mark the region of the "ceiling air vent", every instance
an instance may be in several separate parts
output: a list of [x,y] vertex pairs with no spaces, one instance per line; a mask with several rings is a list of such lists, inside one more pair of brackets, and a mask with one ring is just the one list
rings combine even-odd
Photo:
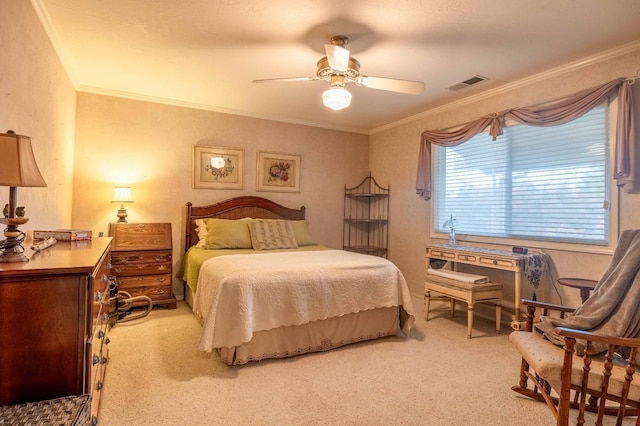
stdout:
[[477,75],[461,82],[448,87],[447,89],[451,91],[455,91],[463,89],[479,83],[486,80],[489,80],[489,78]]

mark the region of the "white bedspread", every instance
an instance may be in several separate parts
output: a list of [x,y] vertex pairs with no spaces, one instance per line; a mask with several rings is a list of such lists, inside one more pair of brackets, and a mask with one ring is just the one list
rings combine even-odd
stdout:
[[250,341],[254,332],[284,326],[295,325],[375,308],[401,306],[408,315],[401,324],[402,331],[407,334],[414,322],[413,309],[407,284],[401,272],[388,259],[339,250],[326,250],[309,252],[286,252],[221,256],[207,260],[201,267],[193,309],[203,320],[203,331],[198,349],[210,352],[215,348],[232,347]]

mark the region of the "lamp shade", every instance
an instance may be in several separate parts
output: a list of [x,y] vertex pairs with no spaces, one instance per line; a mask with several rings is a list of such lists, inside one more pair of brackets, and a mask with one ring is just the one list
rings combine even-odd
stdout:
[[40,172],[33,153],[31,142],[29,137],[15,134],[10,132],[0,134],[0,186],[19,187],[45,187],[47,186]]
[[343,87],[336,86],[338,87],[332,87],[327,90],[323,93],[323,101],[324,105],[334,110],[340,110],[349,106],[351,101],[352,95]]
[[132,195],[130,187],[115,187],[114,195],[113,198],[112,202],[127,203],[131,203],[133,202]]

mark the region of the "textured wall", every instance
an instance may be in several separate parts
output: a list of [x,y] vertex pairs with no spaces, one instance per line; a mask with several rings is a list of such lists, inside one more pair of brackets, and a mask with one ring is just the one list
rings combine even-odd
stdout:
[[[13,130],[17,133],[31,137],[35,157],[41,172],[47,184],[48,188],[18,188],[18,204],[26,206],[26,214],[30,222],[20,228],[26,231],[41,228],[69,227],[71,223],[71,214],[76,92],[58,58],[52,45],[29,1],[1,1],[0,14],[2,21],[0,28],[0,131]],[[9,193],[8,187],[0,187],[0,203],[3,207],[8,201]]]
[[[636,51],[583,68],[558,74],[549,78],[472,102],[460,103],[458,107],[443,108],[416,121],[371,135],[370,168],[375,177],[384,184],[390,183],[392,187],[390,256],[406,276],[413,293],[421,293],[425,267],[424,246],[433,243],[445,243],[445,240],[431,240],[429,232],[431,217],[431,205],[417,196],[415,192],[415,183],[420,137],[422,130],[446,128],[461,124],[486,114],[520,106],[528,106],[556,99],[622,76],[631,76],[637,74],[640,61],[640,51]],[[551,250],[544,250],[552,256],[554,267],[552,276],[577,277],[598,279],[608,263],[609,255]],[[640,194],[620,193],[620,230],[640,227]],[[551,284],[547,280],[538,292],[539,299],[558,302],[559,298]],[[558,288],[565,304],[576,305],[580,302],[577,290]],[[636,121],[640,124],[640,83],[633,86],[636,109]],[[505,304],[513,304],[513,285],[506,285]],[[498,273],[494,278],[512,284],[512,274]],[[530,297],[532,293],[531,287],[524,283],[522,297]],[[494,248],[510,250],[511,245]],[[486,274],[487,270],[474,271]]]
[[[117,205],[110,203],[115,184],[130,184],[135,202],[127,205],[129,222],[171,222],[173,227],[174,259],[177,266],[182,254],[185,204],[204,205],[241,195],[263,196],[290,207],[306,206],[311,232],[318,241],[330,247],[342,248],[342,217],[344,185],[356,185],[368,174],[369,136],[185,108],[79,92],[78,97],[73,219],[74,226],[106,232],[109,222],[115,220]],[[191,154],[192,144],[244,148],[244,190],[192,189]],[[300,193],[256,192],[256,150],[301,154]],[[176,286],[176,291],[181,295],[182,287]]]

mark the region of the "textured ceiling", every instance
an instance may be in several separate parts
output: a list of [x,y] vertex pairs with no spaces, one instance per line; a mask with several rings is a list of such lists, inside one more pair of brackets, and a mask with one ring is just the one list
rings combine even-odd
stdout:
[[[219,0],[32,0],[74,84],[80,90],[170,103],[244,115],[366,133],[433,107],[630,43],[640,41],[640,0],[406,0],[395,2],[384,0]],[[347,85],[353,96],[351,107],[334,112],[322,105],[321,95],[328,87],[327,81],[252,83],[254,79],[315,76],[317,60],[324,56],[324,46],[332,35],[346,35],[352,40],[347,47],[361,64],[361,74],[426,82],[426,89],[421,95],[408,95]],[[446,88],[476,75],[488,76],[490,80],[454,93]]]

